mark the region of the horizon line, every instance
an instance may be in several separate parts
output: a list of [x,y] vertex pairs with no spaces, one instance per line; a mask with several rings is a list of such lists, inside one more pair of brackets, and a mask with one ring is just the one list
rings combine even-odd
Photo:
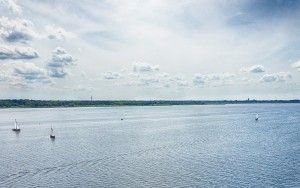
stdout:
[[21,99],[0,99],[0,101],[9,100],[20,100],[39,101],[91,101],[89,102],[98,101],[299,101],[300,99],[300,98],[298,99],[91,99],[93,100],[89,99],[31,99],[23,98]]

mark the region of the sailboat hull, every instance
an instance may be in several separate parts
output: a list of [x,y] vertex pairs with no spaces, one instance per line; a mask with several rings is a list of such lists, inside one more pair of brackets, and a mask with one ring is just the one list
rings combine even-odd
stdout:
[[14,128],[11,130],[15,132],[20,132],[22,130]]
[[50,135],[51,140],[52,139],[55,139],[55,135]]

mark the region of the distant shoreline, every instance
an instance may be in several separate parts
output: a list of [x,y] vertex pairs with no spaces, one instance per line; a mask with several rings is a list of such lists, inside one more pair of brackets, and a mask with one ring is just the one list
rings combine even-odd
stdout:
[[216,105],[237,104],[251,104],[284,103],[300,103],[300,100],[297,99],[293,100],[97,100],[93,101],[87,100],[40,100],[18,99],[11,100],[0,100],[0,108],[45,108],[68,107],[100,107],[123,106],[159,106],[182,105]]

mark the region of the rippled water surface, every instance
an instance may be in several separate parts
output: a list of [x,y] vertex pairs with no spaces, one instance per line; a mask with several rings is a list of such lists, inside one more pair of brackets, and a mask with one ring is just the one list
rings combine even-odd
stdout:
[[[145,107],[120,107],[74,108],[30,109],[0,109],[0,187],[210,187],[214,186],[219,187],[300,187],[300,104],[254,104],[252,105],[182,106]],[[11,131],[14,117],[20,122],[21,131],[18,135]],[[49,137],[51,124],[56,135],[55,141],[51,141]],[[260,114],[259,122],[254,120],[256,112]]]

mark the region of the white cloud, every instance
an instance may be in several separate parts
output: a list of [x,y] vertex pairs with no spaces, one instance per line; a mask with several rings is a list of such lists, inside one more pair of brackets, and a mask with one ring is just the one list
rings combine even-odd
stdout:
[[188,85],[190,84],[186,81],[178,81],[177,84],[177,86],[184,87],[190,86]]
[[67,52],[64,48],[60,47],[57,47],[57,48],[53,50],[52,55],[52,59],[48,64],[49,67],[62,67],[70,65],[74,65],[75,62],[74,61],[73,57],[69,54]]
[[245,68],[242,68],[241,71],[246,72],[257,73],[261,73],[265,72],[265,68],[261,65],[253,65],[253,66]]
[[170,83],[171,82],[174,82],[177,86],[181,87],[185,87],[189,86],[189,82],[182,77],[175,76],[174,78],[169,78]]
[[76,35],[73,33],[65,31],[66,30],[60,27],[57,27],[53,25],[47,25],[45,28],[47,37],[50,39],[53,39],[64,40],[68,38],[74,38]]
[[47,67],[47,68],[49,72],[49,76],[59,78],[64,78],[67,74],[68,76],[68,71],[65,69],[71,65],[75,65],[75,61],[73,57],[69,54],[67,52],[64,48],[60,47],[58,47],[54,49],[52,53],[52,59],[48,62]]
[[25,42],[32,39],[32,38],[36,36],[36,34],[34,30],[32,22],[28,20],[22,19],[16,18],[18,19],[9,19],[6,17],[0,17],[0,35],[3,40],[7,42]]
[[169,78],[171,76],[167,73],[164,72],[160,74],[160,77],[165,78]]
[[292,67],[293,68],[294,68],[298,71],[300,72],[300,61],[298,61],[296,62],[291,65]]
[[165,82],[165,81],[168,76],[168,74],[166,73],[159,74],[159,65],[153,65],[145,63],[138,62],[133,64],[132,72],[129,72],[125,78],[126,85],[131,86],[143,86],[149,87],[151,86],[158,87]]
[[146,63],[142,63],[138,62],[139,63],[134,63],[133,66],[133,72],[144,73],[148,73],[155,72],[159,71],[159,66],[157,65],[151,65]]
[[14,74],[23,78],[26,80],[30,81],[43,80],[44,80],[48,78],[45,70],[36,66],[35,64],[31,63],[19,62],[21,63],[13,64],[18,66],[14,66]]
[[0,17],[0,35],[3,40],[7,42],[22,42],[24,43],[35,38],[43,39],[44,38],[62,40],[74,38],[77,36],[73,33],[67,31],[61,27],[58,27],[54,25],[49,25],[45,26],[45,30],[43,32],[39,32],[35,29],[34,25],[30,20],[18,18],[14,19],[10,19],[4,16]]
[[168,82],[163,81],[165,80],[160,80],[159,78],[155,77],[141,77],[143,78],[131,79],[129,81],[125,82],[125,85],[128,86],[145,87],[159,88],[164,87],[171,87],[171,84]]
[[147,86],[155,84],[158,84],[159,83],[159,79],[154,77],[143,77],[145,78],[140,78],[138,84],[139,85],[143,86]]
[[280,73],[267,74],[263,75],[262,79],[261,77],[261,82],[284,82],[292,78],[291,74],[287,72],[278,72]]
[[104,73],[104,79],[109,80],[113,80],[118,79],[122,76],[117,72],[108,72]]
[[16,2],[16,0],[0,0],[0,6],[3,6],[7,8],[12,12],[15,14],[20,15],[22,13],[22,9],[21,8]]
[[201,85],[213,83],[219,82],[224,83],[224,82],[229,80],[235,77],[235,75],[234,74],[226,73],[223,73],[219,74],[195,74],[193,81],[194,85]]
[[229,73],[228,73],[223,73],[219,74],[214,74],[210,75],[211,79],[214,80],[225,80],[233,78],[237,75]]
[[196,74],[194,77],[193,81],[194,85],[201,85],[205,84],[206,80],[205,82],[205,75],[200,74]]
[[29,59],[38,58],[39,56],[37,52],[33,48],[25,46],[21,47],[17,47],[9,45],[0,45],[0,60],[11,59]]
[[15,62],[10,62],[4,63],[0,65],[1,70],[0,73],[2,76],[3,80],[13,86],[27,86],[28,84],[49,83],[51,82],[51,80],[48,76],[46,70],[37,66],[33,63],[29,62],[17,61],[13,61]]
[[69,72],[65,69],[61,67],[53,67],[49,68],[48,66],[48,74],[50,77],[57,78],[63,78],[69,74]]

